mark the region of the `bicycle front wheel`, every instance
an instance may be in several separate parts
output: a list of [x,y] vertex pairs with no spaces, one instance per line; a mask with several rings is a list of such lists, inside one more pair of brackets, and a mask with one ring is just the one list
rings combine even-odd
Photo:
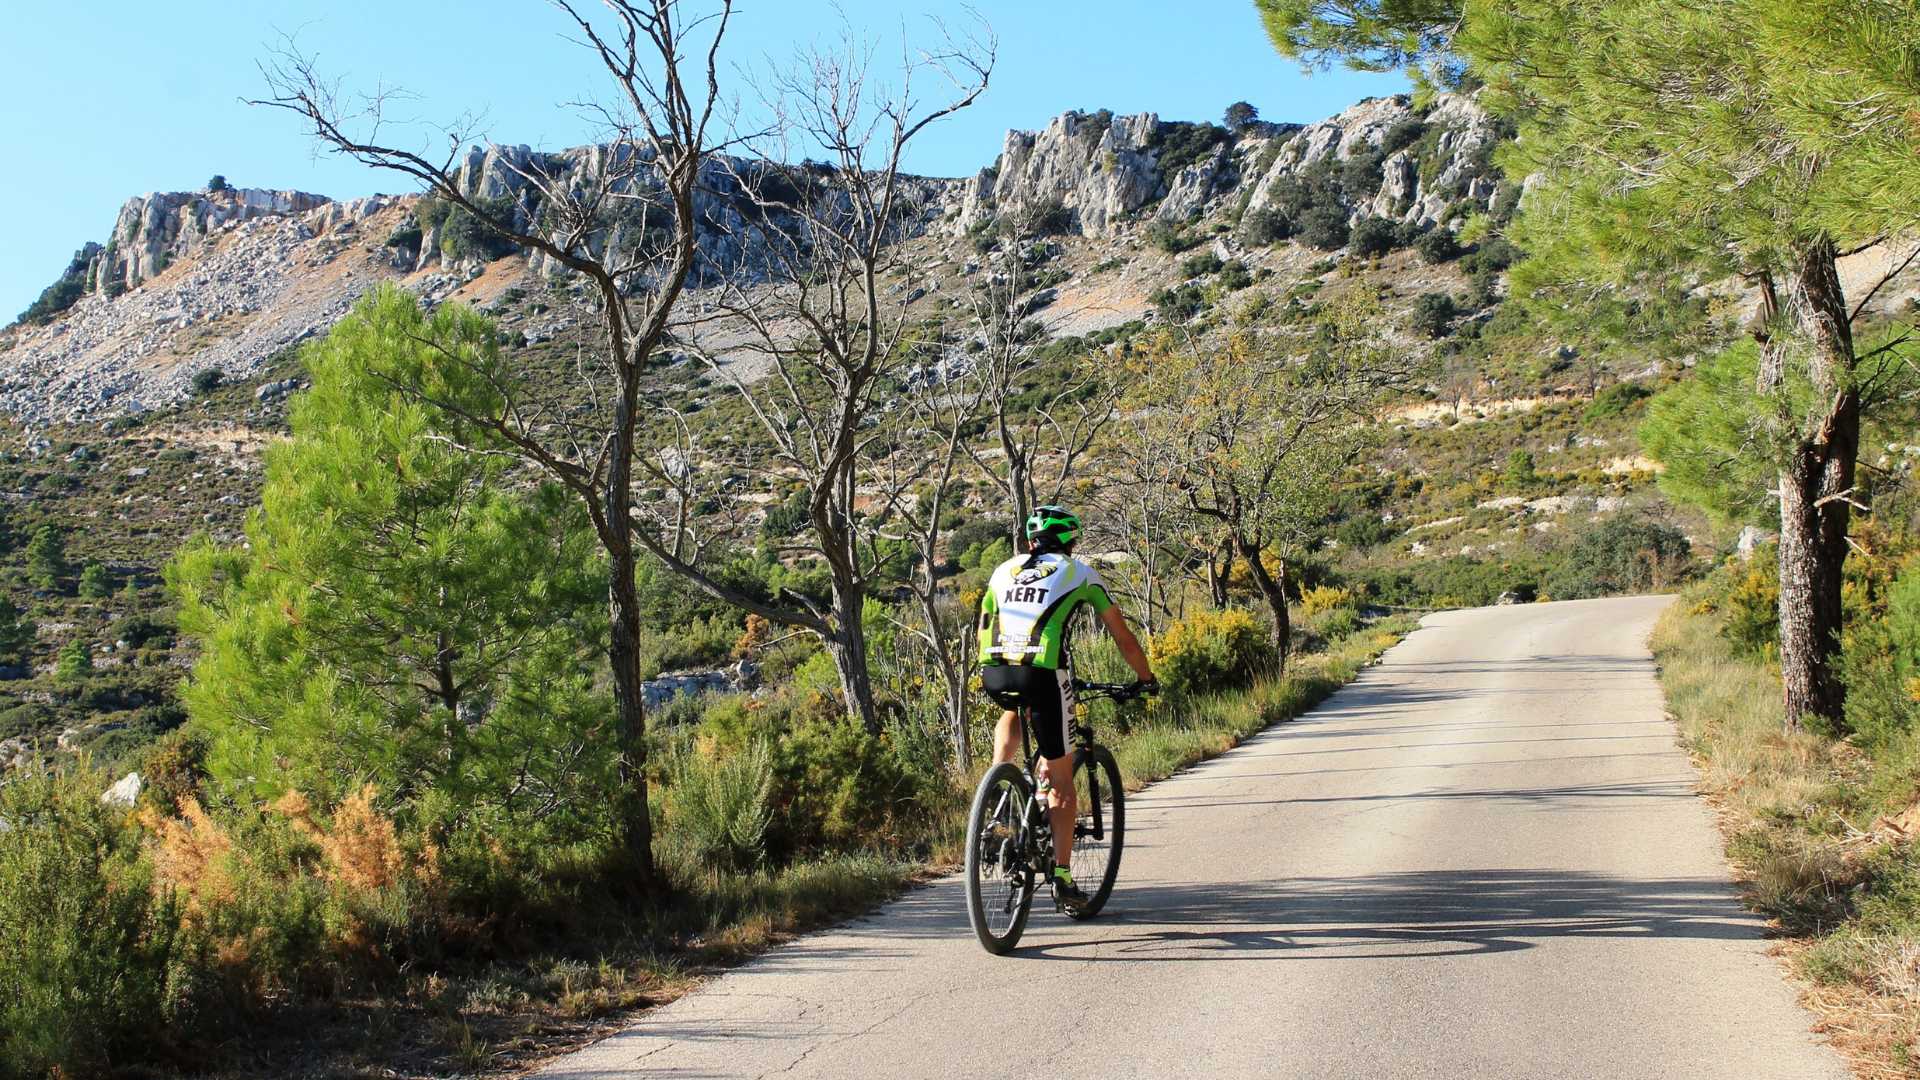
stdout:
[[1089,895],[1089,902],[1082,908],[1068,912],[1074,919],[1090,919],[1102,909],[1112,893],[1123,851],[1125,819],[1124,793],[1116,761],[1105,747],[1096,745],[1076,752],[1073,773],[1076,796],[1076,815],[1071,862],[1074,879]]
[[989,770],[979,785],[970,811],[965,853],[966,893],[969,920],[982,946],[998,956],[1012,950],[1022,933],[1032,906],[1035,883],[1028,868],[1028,854],[1033,841],[1028,811],[1033,795],[1030,783],[1022,771],[1011,763],[998,763]]

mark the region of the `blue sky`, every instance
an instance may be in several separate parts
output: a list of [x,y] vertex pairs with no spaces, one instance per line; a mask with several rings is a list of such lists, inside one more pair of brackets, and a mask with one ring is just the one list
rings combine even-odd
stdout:
[[[6,255],[0,262],[0,324],[26,306],[86,240],[103,240],[121,203],[140,192],[199,188],[215,172],[239,186],[297,188],[337,197],[407,189],[402,179],[317,154],[291,115],[241,103],[264,88],[256,65],[285,32],[351,88],[385,82],[414,93],[405,110],[423,120],[446,121],[468,111],[484,116],[484,134],[500,141],[554,148],[586,141],[593,126],[563,105],[603,87],[553,10],[538,0],[333,0],[325,3],[102,0],[91,4],[15,4],[0,30],[0,145],[11,147],[14,160],[0,175],[0,206],[6,207]],[[977,106],[924,135],[907,165],[919,173],[962,176],[993,160],[1008,128],[1034,128],[1069,108],[1156,112],[1166,119],[1215,119],[1233,100],[1250,100],[1268,120],[1310,121],[1333,113],[1362,97],[1404,90],[1401,77],[1336,71],[1306,75],[1271,51],[1249,0],[980,0],[974,6],[998,37],[999,53],[991,87]],[[797,45],[834,39],[845,21],[863,36],[924,41],[927,11],[955,18],[953,3],[797,0],[740,0],[725,59],[731,74],[790,57]]]

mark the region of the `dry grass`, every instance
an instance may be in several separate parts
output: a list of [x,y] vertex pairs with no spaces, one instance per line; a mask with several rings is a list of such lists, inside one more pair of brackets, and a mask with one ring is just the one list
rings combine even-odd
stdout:
[[1769,666],[1736,657],[1710,615],[1677,603],[1664,615],[1651,640],[1668,703],[1698,764],[1750,904],[1770,918],[1783,943],[1777,950],[1801,988],[1801,1000],[1819,1018],[1815,1028],[1847,1058],[1856,1075],[1869,1080],[1920,1076],[1920,883],[1909,826],[1914,817],[1899,755],[1879,761],[1846,743],[1785,731],[1778,676]]

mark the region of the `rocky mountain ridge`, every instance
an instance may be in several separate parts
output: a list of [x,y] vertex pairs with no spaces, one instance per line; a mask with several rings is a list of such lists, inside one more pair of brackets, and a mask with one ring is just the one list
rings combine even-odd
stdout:
[[[488,273],[496,259],[519,258],[523,268],[499,273],[549,283],[566,273],[540,256],[477,250],[455,241],[453,219],[416,196],[378,196],[341,202],[299,191],[227,190],[142,195],[124,205],[105,244],[88,246],[75,261],[76,299],[41,325],[22,322],[0,333],[0,409],[31,425],[99,420],[179,404],[211,370],[232,381],[252,378],[285,348],[324,330],[376,282],[396,279],[435,301]],[[1455,227],[1470,213],[1489,209],[1501,188],[1487,161],[1498,133],[1492,120],[1467,97],[1445,94],[1421,108],[1405,96],[1367,100],[1334,117],[1304,126],[1251,123],[1236,131],[1211,125],[1161,121],[1155,114],[1065,113],[1038,132],[1010,131],[997,162],[967,180],[913,177],[906,180],[912,213],[904,234],[964,254],[964,241],[1006,215],[1041,215],[1064,242],[1092,247],[1108,260],[1134,258],[1149,227],[1194,227],[1229,256],[1243,243],[1246,219],[1273,211],[1279,184],[1361,159],[1376,178],[1371,194],[1342,198],[1339,209],[1354,223],[1371,216],[1414,227]],[[537,169],[567,182],[609,169],[612,148],[592,146],[545,154],[520,145],[472,149],[458,171],[465,192],[507,207],[522,227],[540,227],[539,191],[526,174]],[[755,230],[744,227],[739,184],[756,166],[736,161],[711,161],[700,204],[703,281],[756,266]],[[645,242],[647,221],[616,221],[595,242],[617,248]]]

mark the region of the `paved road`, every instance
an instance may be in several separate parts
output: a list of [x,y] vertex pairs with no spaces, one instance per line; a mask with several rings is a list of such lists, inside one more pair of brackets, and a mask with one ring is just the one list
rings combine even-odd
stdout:
[[868,919],[784,947],[544,1071],[547,1077],[1184,1077],[1845,1078],[1838,1056],[1821,1046],[1729,885],[1715,832],[1663,709],[1644,639],[1664,601],[1637,597],[1437,614],[1360,680],[1312,714],[1142,793],[1129,808],[1130,836],[1119,889],[1105,916],[1085,925],[1037,912],[1014,956],[993,959],[973,942],[956,879],[917,891]]

